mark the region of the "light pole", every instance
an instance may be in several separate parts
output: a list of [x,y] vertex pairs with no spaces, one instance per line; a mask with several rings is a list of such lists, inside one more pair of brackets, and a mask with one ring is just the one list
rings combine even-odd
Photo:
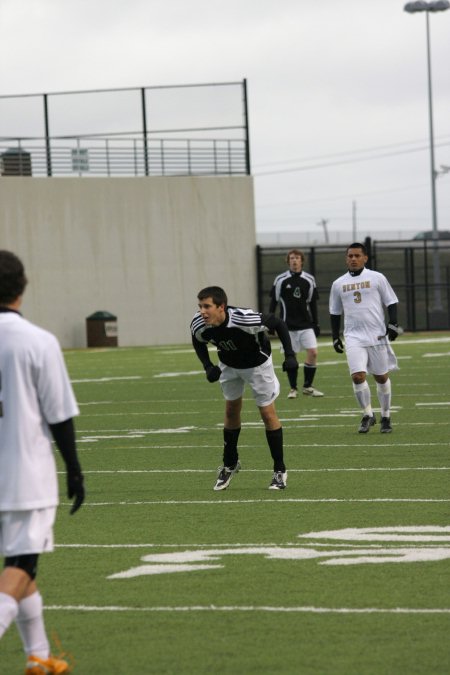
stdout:
[[[409,13],[425,12],[426,18],[427,58],[428,84],[428,100],[430,148],[431,190],[432,216],[432,235],[434,244],[433,261],[434,303],[432,310],[432,322],[439,324],[441,323],[443,311],[441,298],[440,277],[440,267],[438,243],[439,236],[438,231],[436,197],[436,180],[438,173],[435,168],[432,96],[431,61],[429,25],[429,13],[432,12],[444,11],[450,8],[450,2],[447,0],[434,0],[427,2],[424,0],[418,0],[405,3],[404,10]],[[434,325],[435,329],[442,326]]]

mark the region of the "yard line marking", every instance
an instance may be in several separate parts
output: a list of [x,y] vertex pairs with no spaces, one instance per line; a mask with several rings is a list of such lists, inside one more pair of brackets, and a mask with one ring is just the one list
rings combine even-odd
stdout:
[[142,438],[147,435],[158,434],[183,434],[192,431],[196,427],[185,426],[187,427],[183,427],[168,429],[158,429],[141,431],[137,430],[131,431],[131,430],[121,434],[117,433],[113,435],[111,432],[103,433],[93,433],[91,434],[84,432],[82,437],[78,442],[93,442],[99,440],[104,440],[130,438]]
[[428,406],[426,407],[433,406],[450,406],[450,401],[446,401],[444,402],[416,402],[415,405],[418,406]]
[[122,412],[118,411],[114,412],[94,413],[84,413],[83,417],[87,418],[89,417],[124,416],[155,415],[153,416],[176,415],[182,414],[185,415],[189,415],[200,414],[204,415],[204,411],[194,410],[196,411],[188,411],[181,413],[178,411],[162,411],[164,412],[156,411],[152,411]]
[[[238,543],[226,544],[166,544],[159,544],[151,543],[149,544],[55,544],[55,548],[116,548],[120,549],[147,548],[194,548],[234,548],[239,548],[245,546],[255,547],[270,546],[279,546],[275,543],[242,544]],[[325,546],[325,544],[315,542],[302,544],[306,546]],[[298,542],[285,544],[287,546],[298,547]],[[348,547],[348,544],[337,544],[333,543],[333,547],[340,546],[344,546]],[[366,544],[355,544],[362,547],[367,548]],[[368,546],[377,547],[369,544]]]
[[[181,377],[188,376],[197,376],[204,375],[204,370],[192,370],[188,371],[174,371],[162,372],[151,376],[156,379]],[[330,366],[337,366],[335,365],[345,366],[347,365],[346,361],[341,359],[342,360],[322,361],[320,363],[321,367]],[[397,356],[397,360],[411,360],[413,356]],[[274,364],[275,370],[282,370],[282,365],[280,364]]]
[[[244,544],[195,544],[190,543],[182,544],[168,544],[164,543],[158,544],[153,543],[149,544],[55,544],[54,548],[65,548],[80,549],[84,548],[95,549],[159,549],[166,549],[170,548],[177,549],[209,549],[213,546],[215,549],[224,548],[239,548],[244,546],[261,548],[264,547],[276,547],[281,545],[276,543]],[[332,546],[334,550],[335,548],[349,549],[349,543],[323,543],[318,540],[313,542],[301,542],[303,548],[329,548]],[[380,551],[383,545],[368,543],[364,544],[351,542],[352,550],[363,549],[372,549],[376,552]],[[283,548],[298,548],[299,543],[282,543]],[[442,548],[442,545],[438,543],[429,543],[426,548]],[[415,544],[406,542],[402,548],[416,548]]]
[[284,606],[225,606],[209,605],[175,606],[132,607],[128,606],[98,606],[76,605],[48,605],[43,608],[47,611],[70,611],[93,612],[251,612],[296,613],[367,614],[450,614],[450,608],[414,608],[400,607],[388,608],[374,607],[362,608],[298,606],[288,607]]
[[106,377],[87,379],[72,379],[71,382],[74,383],[87,383],[106,382],[124,380],[138,380],[142,379],[142,376],[118,376],[114,377]]
[[[410,344],[441,343],[450,342],[450,337],[444,337],[412,338],[404,336],[400,342],[395,346],[406,346]],[[195,354],[194,349],[190,347],[173,348],[169,350],[162,348],[160,353],[170,355],[177,354],[190,353]],[[320,340],[319,345],[323,347],[327,346],[332,347],[333,345],[331,341],[324,341]],[[281,342],[275,338],[272,343],[275,347],[279,347]],[[215,347],[209,347],[209,351],[215,353]],[[153,347],[148,349],[154,349]]]
[[[170,449],[181,450],[194,448],[203,449],[211,449],[211,445],[188,445],[184,444],[180,445],[156,445],[152,443],[151,445],[113,446],[108,446],[107,451],[124,449],[131,450],[147,450]],[[438,447],[443,448],[450,445],[450,442],[409,443],[375,443],[367,443],[366,448],[375,448],[380,447],[385,449],[392,447],[398,448],[401,447]],[[105,440],[117,438],[130,439],[140,437],[135,435],[113,436],[85,436],[77,439],[77,444],[95,442],[99,439]],[[306,449],[333,448],[360,449],[360,447],[346,443],[338,444],[325,444],[309,443]],[[298,448],[300,444],[294,444],[284,443],[284,448]],[[240,448],[254,449],[255,446],[240,444]],[[158,431],[152,432],[162,434],[170,432]],[[181,433],[174,430],[173,433]]]
[[[382,472],[401,471],[450,471],[450,467],[363,467],[361,468],[329,468],[307,469],[289,469],[289,473],[311,473],[334,472],[365,472],[378,471]],[[134,470],[122,469],[116,469],[86,470],[82,472],[85,474],[175,474],[179,473],[183,474],[188,473],[214,473],[214,469],[187,469],[138,469]],[[267,473],[267,469],[241,469],[240,472],[255,473]],[[58,474],[65,475],[66,471],[59,471]]]
[[412,340],[404,340],[395,346],[405,346],[408,344],[416,344],[439,343],[443,343],[450,342],[450,337],[440,337],[436,338],[423,338]]
[[[299,547],[299,542],[286,542],[282,544],[273,542],[253,543],[207,543],[157,543],[135,544],[87,544],[83,543],[63,544],[55,544],[55,548],[123,549],[146,549],[150,548],[161,549],[219,549],[260,548],[281,547],[288,549]],[[330,537],[335,541],[322,543],[315,538],[313,542],[301,541],[301,547],[322,548],[339,548],[348,549],[351,544],[352,549],[372,549],[376,552],[388,545],[383,538],[383,544],[366,542],[365,537],[359,538],[364,541],[360,544],[356,533],[348,538],[347,543],[339,543],[336,537]],[[415,537],[403,537],[402,548],[416,548]],[[441,548],[443,544],[438,541],[434,543],[433,539],[423,538],[427,543],[427,548]],[[439,528],[426,526],[421,529],[425,531],[432,530],[433,532]],[[297,535],[299,538],[308,537],[309,533]],[[313,538],[320,533],[311,533]],[[441,530],[448,531],[447,527],[442,527]],[[448,537],[442,537],[447,542]],[[402,528],[404,530],[415,528]],[[396,542],[396,537],[391,539]],[[436,537],[439,541],[441,537]]]
[[361,541],[392,542],[426,542],[427,544],[431,542],[450,542],[450,526],[424,525],[422,526],[398,526],[376,527],[352,528],[346,528],[335,530],[325,530],[314,532],[303,533],[298,535],[299,538],[307,538],[331,540],[344,540],[353,543],[354,540]]
[[422,358],[444,357],[446,357],[450,356],[450,352],[446,352],[442,353],[428,353],[422,354]]
[[[84,503],[84,507],[118,506],[165,505],[211,505],[245,504],[284,503],[446,503],[450,502],[450,498],[340,498],[284,498],[280,497],[279,499],[274,498],[260,499],[239,499],[195,500],[164,500],[158,501],[154,500],[142,501],[92,502],[88,501]],[[61,505],[63,506],[70,506],[73,504],[68,502]]]
[[167,378],[184,376],[203,375],[205,370],[193,370],[191,371],[187,371],[165,372],[153,375],[153,378]]

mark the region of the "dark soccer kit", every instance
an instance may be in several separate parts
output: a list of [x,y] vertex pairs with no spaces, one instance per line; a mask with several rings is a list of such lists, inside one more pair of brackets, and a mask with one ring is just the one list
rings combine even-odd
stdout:
[[296,331],[310,329],[317,323],[317,307],[318,293],[314,277],[308,273],[303,271],[299,273],[288,270],[276,277],[271,292],[271,299],[269,311],[274,313],[277,303],[280,303],[280,316],[286,323],[290,331]]
[[271,356],[271,345],[266,331],[272,329],[279,328],[279,320],[272,315],[261,314],[249,309],[241,309],[227,306],[226,319],[220,326],[210,326],[206,325],[200,313],[196,313],[191,323],[193,346],[200,360],[205,367],[210,361],[206,343],[210,343],[216,346],[219,359],[225,365],[238,369],[245,369],[260,366]]

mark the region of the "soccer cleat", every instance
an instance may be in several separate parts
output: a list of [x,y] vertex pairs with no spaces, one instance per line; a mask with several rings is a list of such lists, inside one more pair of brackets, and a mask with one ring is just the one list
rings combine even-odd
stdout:
[[234,474],[238,473],[241,467],[239,460],[235,466],[230,468],[225,466],[219,467],[217,479],[213,489],[217,491],[223,490],[227,488]]
[[366,433],[369,431],[370,427],[376,424],[376,420],[375,415],[369,416],[371,415],[364,415],[361,421],[358,431],[360,433]]
[[50,656],[46,660],[32,655],[28,655],[26,667],[24,671],[25,675],[61,675],[65,673],[69,673],[71,669],[68,662],[62,659]]
[[380,428],[380,432],[383,433],[390,433],[392,432],[392,428],[391,424],[390,417],[382,417],[381,419]]
[[268,489],[277,490],[281,490],[286,488],[287,478],[287,471],[284,472],[280,471],[275,471],[271,482]]
[[290,390],[287,397],[289,399],[293,399],[297,398],[298,393],[297,389],[294,389],[294,388]]
[[324,394],[311,386],[309,387],[303,387],[303,394],[309,396],[316,397],[320,397],[324,396]]

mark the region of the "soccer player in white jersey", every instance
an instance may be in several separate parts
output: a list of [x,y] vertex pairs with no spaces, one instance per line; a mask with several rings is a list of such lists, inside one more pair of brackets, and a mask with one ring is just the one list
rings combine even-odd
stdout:
[[[287,327],[281,319],[270,314],[261,314],[250,309],[243,309],[229,306],[225,291],[216,285],[202,289],[198,294],[198,310],[191,323],[192,340],[195,351],[205,370],[208,382],[219,381],[226,401],[223,434],[224,442],[223,465],[219,470],[214,490],[223,490],[227,488],[232,478],[240,469],[240,465],[237,445],[241,427],[242,398],[245,385],[249,385],[265,427],[266,437],[273,462],[273,474],[269,489],[278,490],[286,488],[287,473],[283,455],[283,440],[282,427],[275,409],[275,401],[280,391],[280,385],[273,368],[270,340],[267,335],[267,330],[275,330],[283,344],[285,357],[283,369],[298,367]],[[216,346],[219,360],[218,367],[211,362],[207,346],[208,342]]]
[[51,656],[43,616],[43,601],[35,581],[39,554],[53,550],[53,528],[58,500],[57,474],[51,441],[52,435],[65,462],[67,473],[67,491],[70,499],[74,498],[70,513],[77,511],[84,499],[83,477],[77,455],[73,417],[79,413],[59,344],[53,335],[29,322],[19,312],[27,281],[23,264],[15,254],[2,250],[0,254],[0,553],[4,558],[4,568],[0,575],[0,638],[12,623],[16,622],[27,658],[25,675],[59,675],[70,671],[66,660]]
[[[356,398],[363,412],[363,416],[358,431],[365,434],[377,422],[371,404],[371,394],[367,379],[367,373],[372,374],[376,382],[377,394],[381,410],[380,433],[391,433],[392,429],[390,416],[391,398],[391,383],[388,372],[398,369],[397,360],[390,344],[396,339],[401,331],[397,322],[397,310],[398,298],[384,275],[365,267],[368,259],[366,247],[360,243],[353,243],[347,248],[346,255],[347,273],[335,280],[332,285],[329,300],[333,345],[336,352],[343,353],[344,347],[340,337],[340,329],[341,315],[344,314],[344,327],[345,351]],[[389,319],[387,327],[385,321],[385,308]]]

